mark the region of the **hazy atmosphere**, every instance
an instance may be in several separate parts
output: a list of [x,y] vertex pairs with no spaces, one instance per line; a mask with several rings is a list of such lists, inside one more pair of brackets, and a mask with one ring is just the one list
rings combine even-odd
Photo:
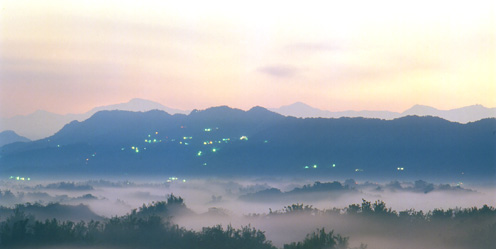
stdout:
[[496,3],[492,1],[260,1],[38,1],[0,1],[0,248],[17,248],[278,249],[493,249],[496,242]]
[[428,105],[443,110],[478,104],[496,108],[495,59],[495,3],[491,1],[356,1],[336,2],[310,1],[298,3],[285,1],[252,1],[244,3],[224,1],[7,1],[0,2],[0,118],[29,114],[39,109],[61,114],[86,112],[94,107],[124,102],[136,97],[153,100],[167,106],[184,110],[201,109],[222,104],[246,110],[257,105],[272,108],[301,101],[318,108],[333,111],[356,110],[384,110],[401,112],[416,104]]

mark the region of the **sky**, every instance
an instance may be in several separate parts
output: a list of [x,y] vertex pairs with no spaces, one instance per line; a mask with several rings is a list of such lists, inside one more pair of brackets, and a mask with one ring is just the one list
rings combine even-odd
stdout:
[[149,99],[169,107],[187,110],[223,105],[244,109],[255,106],[278,107],[300,101],[318,108],[333,111],[356,110],[385,110],[401,112],[416,104],[429,105],[442,110],[477,104],[496,108],[496,40],[496,4],[492,1],[311,1],[123,1],[39,1],[5,0],[0,2],[0,117],[29,114],[39,109],[61,114],[86,112],[94,107],[125,102],[133,98]]

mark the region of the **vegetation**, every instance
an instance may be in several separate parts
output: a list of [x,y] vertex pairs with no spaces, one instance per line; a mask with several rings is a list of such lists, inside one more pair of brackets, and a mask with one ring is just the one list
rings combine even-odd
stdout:
[[96,221],[85,222],[59,221],[55,219],[40,221],[36,220],[32,215],[27,215],[18,208],[14,209],[14,214],[7,218],[0,226],[0,247],[5,248],[12,248],[29,246],[36,247],[59,245],[64,246],[72,245],[85,246],[115,246],[127,248],[167,248],[210,249],[234,248],[247,249],[253,248],[266,249],[276,248],[266,238],[263,232],[249,226],[238,229],[228,226],[225,230],[221,225],[205,228],[199,232],[190,231],[171,223],[167,218],[163,218],[170,208],[185,207],[182,198],[170,195],[167,201],[159,202],[144,206],[122,217],[113,217],[102,222]]
[[[0,224],[0,248],[41,247],[52,246],[109,247],[130,248],[225,249],[237,248],[242,249],[275,249],[263,232],[248,225],[239,229],[229,226],[225,228],[220,225],[204,228],[200,231],[188,230],[170,222],[170,216],[182,210],[183,215],[189,213],[182,198],[170,195],[167,200],[146,205],[134,210],[129,214],[100,221],[78,222],[49,219],[41,222],[31,215],[25,213],[18,207],[13,210],[13,214]],[[386,207],[385,202],[377,201],[373,203],[363,200],[362,204],[353,204],[344,209],[320,210],[307,205],[295,204],[286,207],[280,211],[271,212],[266,215],[285,219],[295,215],[309,215],[314,217],[334,215],[352,221],[361,220],[360,225],[364,231],[372,229],[378,233],[395,236],[401,233],[424,239],[433,231],[447,244],[455,244],[464,248],[490,248],[495,244],[496,218],[496,209],[486,205],[481,208],[435,210],[425,213],[421,211],[409,210],[398,213]],[[302,241],[284,245],[283,249],[349,249],[348,238],[322,228],[309,235]],[[367,245],[361,245],[358,249],[365,249]]]

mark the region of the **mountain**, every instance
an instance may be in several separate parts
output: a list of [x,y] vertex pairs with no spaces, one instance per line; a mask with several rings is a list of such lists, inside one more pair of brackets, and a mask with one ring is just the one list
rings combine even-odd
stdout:
[[159,103],[148,100],[137,98],[133,98],[129,102],[99,107],[94,108],[85,114],[89,117],[95,113],[99,111],[106,110],[123,110],[137,112],[143,112],[153,110],[161,110],[171,114],[181,113],[182,114],[186,114],[189,112],[182,110],[167,107]]
[[278,113],[282,115],[289,116],[305,118],[314,117],[330,118],[351,117],[377,118],[384,119],[392,119],[400,117],[400,113],[385,111],[349,111],[333,112],[312,107],[304,103],[300,102],[296,102],[296,103],[278,108],[273,108],[269,110]]
[[29,174],[49,174],[54,171],[58,174],[167,175],[260,175],[310,175],[334,177],[352,177],[356,179],[367,176],[384,177],[450,177],[455,180],[461,177],[496,177],[496,119],[486,119],[466,124],[452,122],[435,117],[408,116],[392,120],[357,118],[305,118],[286,117],[261,107],[255,107],[247,111],[222,106],[201,110],[194,110],[189,115],[179,114],[172,115],[160,110],[144,112],[114,111],[101,111],[84,121],[72,121],[54,135],[44,139],[28,143],[5,145],[0,152],[0,172],[12,175]]
[[472,122],[486,118],[492,118],[496,117],[496,108],[487,108],[481,105],[474,105],[455,109],[449,110],[439,110],[433,107],[418,105],[416,105],[402,113],[402,115],[434,116],[441,117],[441,118],[455,122],[464,123]]
[[16,142],[27,142],[32,141],[24,137],[20,136],[13,131],[12,130],[8,130],[6,131],[0,132],[0,147],[4,146],[4,145]]
[[297,102],[290,105],[282,106],[279,108],[271,108],[270,110],[279,114],[287,116],[300,117],[304,118],[313,117],[324,117],[328,118],[333,117],[333,113],[329,111],[323,110],[316,108],[310,106],[304,103],[300,102]]
[[304,118],[311,117],[336,118],[345,117],[354,117],[375,118],[391,120],[396,118],[415,115],[416,116],[428,116],[439,117],[454,122],[465,123],[477,121],[486,118],[496,118],[496,108],[487,108],[481,105],[475,105],[449,110],[439,110],[432,107],[421,105],[416,105],[401,113],[386,111],[347,111],[333,112],[312,107],[301,102],[297,102],[290,105],[269,109],[272,111],[287,116],[300,117]]
[[62,128],[66,124],[74,120],[81,121],[85,120],[97,112],[104,110],[118,110],[137,111],[162,110],[172,114],[179,113],[187,113],[187,111],[180,110],[167,107],[155,102],[147,100],[135,98],[126,103],[97,107],[83,114],[72,114],[62,115],[40,110],[28,115],[22,116],[15,116],[11,118],[0,118],[0,131],[5,130],[13,130],[16,132],[33,140],[45,138],[54,134]]

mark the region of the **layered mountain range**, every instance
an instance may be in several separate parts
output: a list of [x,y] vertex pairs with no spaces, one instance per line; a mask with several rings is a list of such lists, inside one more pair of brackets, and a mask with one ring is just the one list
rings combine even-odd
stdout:
[[[188,114],[192,111],[184,110],[174,109],[153,101],[141,99],[133,99],[126,103],[97,107],[85,113],[79,114],[70,114],[62,115],[41,110],[28,115],[15,116],[10,118],[0,118],[0,131],[11,130],[22,136],[32,140],[42,139],[52,135],[58,131],[65,125],[73,120],[82,121],[86,120],[98,111],[107,110],[123,110],[128,111],[141,112],[153,110],[161,110],[171,114]],[[333,112],[312,107],[300,102],[277,108],[268,109],[274,112],[285,116],[289,116],[305,118],[310,117],[335,118],[346,117],[359,117],[385,119],[389,120],[410,115],[439,117],[450,121],[462,123],[472,122],[486,118],[496,117],[496,108],[487,108],[480,105],[476,105],[450,110],[440,110],[428,106],[416,105],[402,113],[386,111],[343,111]]]
[[194,109],[190,114],[171,114],[158,110],[143,112],[117,111],[99,111],[85,121],[73,121],[51,136],[37,141],[4,145],[0,153],[0,172],[6,174],[103,174],[121,175],[132,174],[172,175],[176,174],[199,175],[270,175],[276,176],[313,174],[323,176],[341,176],[346,177],[375,176],[388,177],[411,176],[416,178],[421,176],[456,177],[494,177],[496,173],[496,119],[491,118],[465,124],[449,121],[436,117],[407,116],[390,120],[359,118],[296,118],[275,113],[261,107],[256,107],[246,111],[222,106],[199,111]]

